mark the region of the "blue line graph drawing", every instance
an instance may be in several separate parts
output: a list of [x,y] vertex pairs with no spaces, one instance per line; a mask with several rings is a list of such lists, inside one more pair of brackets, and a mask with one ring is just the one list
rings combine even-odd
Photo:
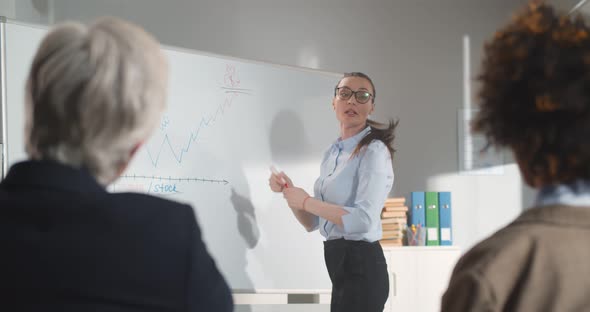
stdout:
[[135,192],[147,194],[152,194],[162,196],[170,196],[184,193],[181,188],[187,188],[187,184],[195,183],[220,185],[225,186],[231,183],[225,179],[214,179],[195,177],[180,177],[148,175],[140,175],[131,173],[129,174],[121,175],[117,181],[108,186],[111,192]]
[[170,123],[169,117],[165,115],[162,119],[160,125],[160,130],[162,131],[166,130],[166,129]]
[[[188,152],[199,136],[201,130],[212,125],[216,121],[219,116],[224,115],[227,109],[231,108],[232,105],[235,98],[242,94],[248,95],[252,95],[252,90],[242,88],[238,88],[240,81],[237,77],[235,66],[231,65],[226,65],[226,73],[224,79],[224,84],[221,88],[227,95],[223,103],[219,105],[214,113],[207,118],[206,117],[202,117],[195,131],[191,131],[187,141],[180,149],[174,147],[167,133],[165,134],[163,139],[157,149],[153,152],[146,146],[146,150],[151,163],[157,169],[163,150],[170,151],[177,164],[181,164],[184,156]],[[165,127],[167,127],[169,123],[168,118],[166,121]]]
[[227,185],[230,181],[218,179],[210,179],[195,177],[175,177],[167,176],[169,177],[151,175],[153,176],[145,175],[130,174],[120,175],[119,179],[148,180],[153,181],[176,182],[191,182],[214,183]]

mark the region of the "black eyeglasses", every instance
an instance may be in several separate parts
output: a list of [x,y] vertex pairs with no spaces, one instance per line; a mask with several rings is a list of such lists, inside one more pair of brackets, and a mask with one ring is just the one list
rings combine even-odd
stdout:
[[357,102],[361,104],[365,104],[366,103],[370,100],[373,95],[367,91],[363,90],[353,91],[350,88],[346,87],[339,87],[335,88],[335,96],[342,100],[348,100],[354,95]]

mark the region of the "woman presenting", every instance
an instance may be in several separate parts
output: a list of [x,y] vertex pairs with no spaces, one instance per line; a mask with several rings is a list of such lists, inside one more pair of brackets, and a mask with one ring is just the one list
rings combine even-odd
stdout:
[[397,122],[390,121],[387,127],[368,118],[375,108],[375,87],[370,78],[362,72],[346,73],[336,86],[332,105],[340,125],[340,137],[328,148],[321,163],[320,174],[315,183],[313,198],[304,190],[295,186],[285,173],[272,173],[269,179],[269,184],[272,191],[282,193],[298,221],[309,231],[320,230],[321,235],[325,237],[324,248],[325,261],[332,284],[331,312],[358,311],[382,311],[389,292],[387,268],[382,249],[379,243],[382,233],[380,214],[384,203],[393,185],[394,176],[392,164],[394,132]]

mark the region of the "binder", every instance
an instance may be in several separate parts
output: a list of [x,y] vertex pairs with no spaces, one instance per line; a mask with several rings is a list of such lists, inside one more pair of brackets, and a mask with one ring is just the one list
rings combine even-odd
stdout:
[[452,237],[452,216],[451,193],[449,192],[438,192],[439,209],[440,241],[440,245],[447,246],[452,245],[453,238]]
[[425,201],[424,203],[425,197],[424,192],[411,192],[410,198],[411,200],[411,207],[410,222],[409,226],[413,225],[418,226],[419,224],[422,229],[425,225]]
[[436,246],[440,245],[439,236],[439,221],[438,198],[438,192],[425,192],[425,205],[426,209],[425,213],[426,233],[426,246]]

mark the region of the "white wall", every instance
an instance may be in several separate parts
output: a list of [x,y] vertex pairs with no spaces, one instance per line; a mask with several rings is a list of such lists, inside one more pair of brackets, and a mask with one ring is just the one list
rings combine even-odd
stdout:
[[15,0],[0,0],[0,16],[3,16],[9,18],[15,18]]
[[53,24],[53,9],[54,7],[53,0],[0,0],[0,15],[9,18],[30,23],[45,24]]
[[579,2],[577,2],[581,4],[580,8],[579,6],[579,11],[586,15],[586,16],[590,16],[590,1],[579,0]]
[[[249,59],[314,68],[335,72],[364,71],[374,78],[377,89],[377,108],[374,116],[380,121],[392,116],[400,119],[395,162],[396,182],[393,194],[406,196],[412,190],[449,190],[453,192],[455,237],[456,245],[467,248],[516,216],[532,199],[534,193],[523,187],[516,166],[508,166],[502,176],[458,176],[457,113],[463,102],[462,36],[467,35],[471,38],[472,75],[476,74],[484,40],[490,36],[498,25],[508,20],[512,11],[525,1],[511,0],[364,0],[302,0],[298,1],[276,0],[204,0],[200,1],[120,0],[82,1],[78,0],[18,1],[19,7],[31,7],[29,14],[21,10],[22,20],[42,23],[70,19],[88,20],[100,15],[116,15],[140,24],[166,44]],[[556,6],[567,9],[577,2],[572,0],[555,0]],[[43,12],[45,2],[49,7]]]

